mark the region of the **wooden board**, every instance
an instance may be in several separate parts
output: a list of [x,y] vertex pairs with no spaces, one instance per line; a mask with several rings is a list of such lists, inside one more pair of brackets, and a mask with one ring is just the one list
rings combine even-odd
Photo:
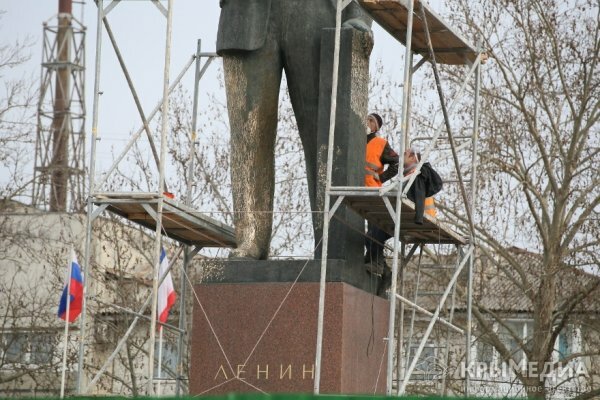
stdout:
[[[414,203],[408,199],[404,199],[402,203],[400,231],[400,238],[403,243],[455,244],[464,245],[468,241],[452,230],[436,218],[424,214],[424,223],[421,225],[415,223],[415,210]],[[351,209],[366,219],[391,235],[394,235],[394,222],[385,205],[383,198],[377,195],[371,196],[357,196],[349,195],[344,197],[344,204]],[[392,207],[395,207],[396,201],[396,197],[388,197]]]
[[[423,2],[435,57],[437,63],[459,65],[471,63],[475,61],[478,55],[477,49],[430,8],[427,4]],[[374,20],[401,43],[406,44],[406,39],[408,15],[408,0],[358,0],[365,11],[369,13]],[[420,0],[414,0],[412,39],[411,50],[423,56],[429,55],[424,24],[421,18]]]
[[[165,198],[163,204],[163,228],[167,237],[189,245],[193,245],[201,247],[236,247],[234,229],[222,223],[173,200]],[[144,206],[156,211],[157,207],[157,199],[155,195],[149,194],[104,194],[95,197],[94,204],[108,204],[107,210],[119,215],[131,221],[150,229],[156,230],[156,221]]]

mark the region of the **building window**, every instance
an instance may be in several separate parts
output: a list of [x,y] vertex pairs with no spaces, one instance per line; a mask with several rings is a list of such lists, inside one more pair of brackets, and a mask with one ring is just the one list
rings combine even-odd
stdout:
[[[494,323],[494,331],[511,355],[512,361],[518,364],[524,360],[524,354],[522,346],[529,348],[532,342],[533,324],[532,320],[508,320],[504,322],[505,326],[499,323]],[[481,340],[477,342],[477,360],[481,362],[492,363],[499,367],[506,361],[502,357],[492,345]],[[517,337],[516,338],[510,333],[511,329]]]
[[19,364],[26,363],[28,353],[27,348],[27,338],[26,334],[12,333],[7,333],[3,335],[4,359],[5,363],[15,364]]
[[[532,322],[524,320],[522,321],[505,321],[506,327],[502,325],[499,325],[498,330],[498,337],[510,353],[514,362],[518,364],[522,362],[524,357],[524,353],[521,345],[527,346],[531,342]],[[510,329],[517,336],[516,338],[511,334]],[[499,361],[504,362],[504,359]]]
[[1,338],[1,346],[0,353],[2,353],[4,364],[19,364],[24,365],[31,364],[40,365],[51,364],[55,346],[56,334],[47,332],[3,332]]
[[51,363],[54,350],[54,341],[56,337],[54,334],[44,333],[40,334],[30,335],[30,362],[33,364],[42,365]]
[[567,357],[572,354],[572,339],[571,330],[565,327],[559,334],[557,341],[557,346],[554,347],[558,353],[558,360],[561,361]]
[[[437,358],[437,347],[431,344],[424,347],[420,355],[419,359],[411,376],[411,379],[418,380],[425,380],[440,379],[444,371],[442,367],[439,364]],[[406,368],[411,364],[418,348],[418,346],[411,346],[410,351],[410,357],[409,362]]]
[[477,360],[481,362],[484,362],[490,364],[493,362],[494,354],[494,349],[492,345],[478,340],[477,345]]

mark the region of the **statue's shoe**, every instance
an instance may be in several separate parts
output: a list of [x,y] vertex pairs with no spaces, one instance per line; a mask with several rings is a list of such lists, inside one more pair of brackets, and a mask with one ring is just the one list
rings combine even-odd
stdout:
[[230,254],[227,258],[231,261],[252,261],[259,260],[256,258],[249,257],[243,256],[237,256]]
[[230,260],[237,261],[246,261],[257,260],[261,259],[261,253],[259,249],[251,249],[240,247],[232,250],[228,257]]

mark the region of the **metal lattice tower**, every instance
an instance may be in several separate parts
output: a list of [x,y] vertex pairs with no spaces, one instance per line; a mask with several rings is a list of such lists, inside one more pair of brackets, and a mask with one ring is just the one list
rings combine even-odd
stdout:
[[44,23],[40,96],[38,104],[34,173],[32,192],[32,205],[52,211],[82,210],[84,206],[85,150],[85,36],[86,28],[72,16],[69,1],[60,3],[56,24]]

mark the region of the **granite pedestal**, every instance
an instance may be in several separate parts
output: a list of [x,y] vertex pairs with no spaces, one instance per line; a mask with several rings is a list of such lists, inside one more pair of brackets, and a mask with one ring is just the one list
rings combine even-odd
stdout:
[[[248,262],[206,261],[202,267],[209,272],[195,288],[199,301],[194,304],[190,365],[190,394],[220,394],[234,392],[266,392],[309,393],[313,391],[319,290],[317,261]],[[344,274],[345,262],[333,260],[331,266],[326,291],[321,387],[321,393],[356,393],[371,394],[384,392],[386,372],[385,354],[389,306],[386,300],[344,281],[350,277]],[[258,282],[251,277],[262,279],[268,276],[279,279],[279,282]],[[285,262],[290,268],[281,268]]]
[[[194,303],[190,364],[190,394],[220,394],[232,392],[313,392],[314,381],[320,270],[320,261],[211,261],[200,264],[201,275],[195,288],[199,302]],[[328,265],[322,360],[321,393],[384,393],[386,369],[385,354],[389,306],[386,300],[376,295],[379,279],[366,273],[364,263],[364,220],[350,210],[340,206],[329,228]],[[334,186],[363,186],[366,141],[365,122],[368,98],[369,62],[372,40],[368,34],[344,28],[341,33],[340,62],[332,182]],[[322,36],[320,67],[318,129],[316,133],[319,147],[317,201],[320,211],[324,203],[332,80],[334,29],[325,29]],[[315,239],[322,236],[322,219],[315,218]],[[316,249],[315,258],[321,258],[321,249]]]

